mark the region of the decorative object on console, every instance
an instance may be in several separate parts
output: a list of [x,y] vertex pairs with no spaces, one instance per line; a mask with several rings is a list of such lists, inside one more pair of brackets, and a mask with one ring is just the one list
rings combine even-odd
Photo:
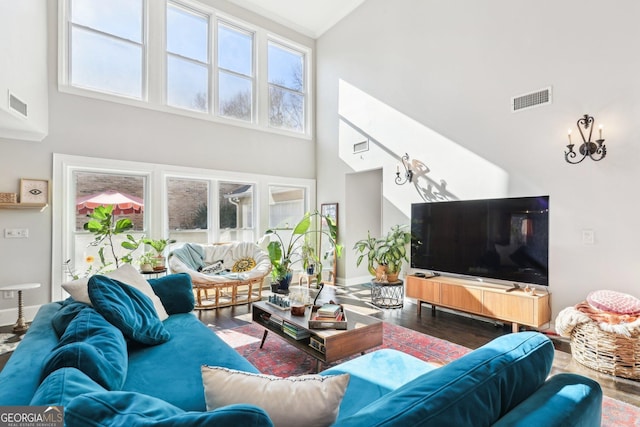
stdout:
[[402,164],[404,169],[404,176],[402,179],[400,169],[398,164],[397,168],[395,182],[398,185],[403,185],[407,183],[411,183],[413,179],[414,173],[409,162],[409,156],[406,152],[405,155],[401,157]]
[[[583,161],[586,157],[590,157],[593,161],[599,161],[605,158],[607,152],[602,135],[603,126],[599,125],[599,131],[598,139],[594,142],[591,141],[595,121],[594,117],[584,113],[584,116],[577,121],[577,126],[583,142],[579,147],[579,152],[582,157],[577,159],[578,155],[573,149],[575,145],[572,143],[571,136],[571,129],[568,130],[568,135],[569,143],[566,147],[570,150],[565,152],[565,160],[571,164],[577,164]],[[585,132],[589,132],[587,137],[585,137]]]
[[0,203],[17,203],[17,195],[16,193],[12,193],[0,192]]
[[20,203],[38,203],[47,204],[49,201],[49,180],[33,179],[21,179],[20,184]]

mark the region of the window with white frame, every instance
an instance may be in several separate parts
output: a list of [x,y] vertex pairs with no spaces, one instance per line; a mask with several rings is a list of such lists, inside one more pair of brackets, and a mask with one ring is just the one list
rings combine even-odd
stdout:
[[306,79],[305,74],[305,54],[275,41],[268,41],[268,72],[269,94],[269,126],[300,132],[305,132]]
[[[236,240],[256,242],[267,228],[293,226],[310,206],[314,205],[315,182],[309,179],[278,177],[249,173],[218,171],[168,165],[84,157],[53,153],[53,223],[62,225],[53,231],[52,257],[53,261],[53,295],[57,298],[64,297],[60,284],[69,280],[69,272],[65,266],[65,260],[71,260],[68,265],[81,275],[87,272],[86,258],[93,255],[95,264],[100,261],[95,252],[98,248],[88,245],[96,237],[84,229],[83,224],[88,221],[87,214],[96,203],[109,204],[119,201],[120,209],[116,214],[117,218],[130,218],[134,227],[126,233],[138,238],[143,235],[153,239],[175,238],[180,242],[193,242],[210,243]],[[140,252],[132,255],[134,265],[138,264]],[[121,249],[120,240],[116,243],[117,251]],[[116,191],[122,193],[116,196],[111,194]],[[208,234],[202,232],[206,226]],[[125,252],[117,252],[121,257]],[[127,237],[119,235],[119,239]]]
[[302,218],[306,211],[306,193],[304,187],[284,186],[269,186],[269,228],[289,228],[294,226]]
[[209,226],[209,181],[200,179],[173,178],[169,176],[166,183],[167,211],[169,238],[180,242],[207,243]]
[[311,48],[269,33],[264,29],[218,11],[210,6],[195,0],[109,0],[60,0],[61,32],[59,38],[60,48],[59,87],[61,91],[182,115],[309,138],[311,134],[310,70]]
[[[128,254],[128,250],[122,248],[121,243],[127,240],[127,233],[139,240],[146,232],[147,228],[145,222],[145,192],[147,177],[139,175],[105,171],[89,171],[77,170],[72,173],[72,188],[76,189],[71,210],[74,216],[73,237],[70,241],[71,247],[68,252],[71,256],[67,273],[73,272],[80,275],[88,271],[94,272],[99,271],[102,266],[102,257],[107,266],[104,271],[114,270],[122,257]],[[126,233],[112,236],[111,245],[95,245],[95,235],[85,230],[83,225],[91,219],[90,216],[98,206],[111,206],[113,218],[113,223],[124,218],[130,219],[134,227]],[[101,246],[105,249],[100,253]]]
[[255,241],[254,228],[255,219],[254,216],[254,185],[245,183],[223,182],[219,182],[219,239],[222,241]]
[[217,56],[218,74],[218,112],[220,116],[238,119],[249,122],[253,120],[254,68],[253,63],[253,53],[254,35],[250,32],[218,20]]
[[168,2],[166,14],[166,45],[167,49],[166,76],[167,89],[166,87],[167,104],[171,106],[205,112],[209,111],[209,101],[210,97],[209,84],[210,79],[209,16],[174,2]]
[[140,99],[145,97],[145,55],[144,0],[112,0],[108,2],[95,0],[69,0],[68,33],[70,50],[68,56],[68,80],[71,85],[92,90]]

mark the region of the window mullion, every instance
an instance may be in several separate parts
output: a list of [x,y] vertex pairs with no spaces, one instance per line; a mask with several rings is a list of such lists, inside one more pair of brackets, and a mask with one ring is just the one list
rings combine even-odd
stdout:
[[164,57],[164,47],[166,42],[164,38],[165,33],[164,29],[166,17],[164,11],[163,3],[155,1],[147,1],[147,59],[146,73],[147,79],[147,101],[154,104],[160,104],[164,103],[165,95],[164,90],[166,77],[164,71],[166,68]]

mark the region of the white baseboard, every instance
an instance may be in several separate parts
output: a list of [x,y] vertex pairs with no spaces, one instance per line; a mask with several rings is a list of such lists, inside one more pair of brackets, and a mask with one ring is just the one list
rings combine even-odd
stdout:
[[344,285],[347,286],[352,286],[361,284],[371,282],[372,278],[372,276],[368,275],[364,276],[354,277],[347,279],[344,280]]
[[[0,310],[0,326],[13,325],[15,324],[18,317],[18,308],[16,308]],[[24,317],[27,322],[31,322],[35,316],[37,312],[41,305],[35,305],[31,306],[24,307],[23,312]]]

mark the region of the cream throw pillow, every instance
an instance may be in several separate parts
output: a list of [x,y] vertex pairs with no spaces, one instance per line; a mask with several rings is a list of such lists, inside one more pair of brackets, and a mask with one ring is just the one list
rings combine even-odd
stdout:
[[[169,317],[160,299],[154,292],[151,286],[143,276],[131,264],[125,263],[117,269],[108,273],[104,274],[106,276],[133,287],[140,291],[150,298],[161,322]],[[88,278],[83,278],[61,284],[63,289],[72,296],[74,300],[92,305],[88,293]]]
[[232,404],[244,403],[256,405],[266,411],[276,427],[299,427],[328,426],[334,423],[339,413],[339,407],[349,382],[349,374],[333,375],[334,376],[307,375],[285,378],[267,375],[249,373],[220,367],[201,366],[207,411]]

